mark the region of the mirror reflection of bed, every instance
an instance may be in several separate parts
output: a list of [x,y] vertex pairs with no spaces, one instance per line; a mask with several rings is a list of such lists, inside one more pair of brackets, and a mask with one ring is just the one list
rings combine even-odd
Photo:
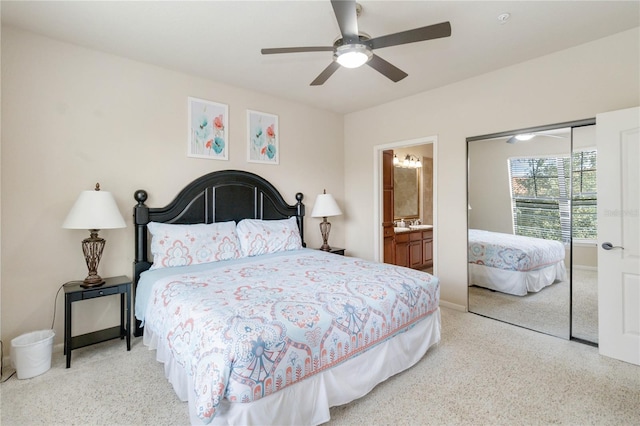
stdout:
[[[468,139],[468,157],[469,297],[469,311],[478,314],[562,338],[597,343],[597,255],[594,230],[596,205],[595,182],[595,127],[592,119],[522,131],[506,132]],[[515,140],[514,134],[530,134],[529,140]]]

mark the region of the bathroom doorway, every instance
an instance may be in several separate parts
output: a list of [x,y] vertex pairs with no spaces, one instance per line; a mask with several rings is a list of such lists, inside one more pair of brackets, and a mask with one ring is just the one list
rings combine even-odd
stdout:
[[[374,240],[374,259],[381,262],[385,261],[385,229],[382,225],[385,215],[384,208],[386,198],[389,203],[388,195],[384,195],[385,187],[389,182],[383,182],[384,174],[384,152],[394,151],[397,170],[401,170],[403,175],[407,174],[405,169],[409,167],[408,161],[413,160],[413,169],[417,160],[421,162],[418,173],[420,181],[420,196],[413,199],[405,193],[403,197],[407,198],[413,206],[415,200],[416,206],[415,213],[405,219],[410,219],[412,224],[428,227],[432,230],[432,240],[428,244],[428,250],[432,260],[428,271],[435,274],[437,269],[437,169],[437,136],[431,136],[412,140],[401,141],[379,145],[374,147]],[[394,221],[406,218],[393,217]],[[428,189],[425,197],[424,188]],[[403,164],[406,159],[408,164]]]

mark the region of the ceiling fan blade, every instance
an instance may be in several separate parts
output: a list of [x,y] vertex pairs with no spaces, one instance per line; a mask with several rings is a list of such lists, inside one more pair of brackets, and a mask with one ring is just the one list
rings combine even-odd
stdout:
[[513,136],[511,137],[510,138],[506,140],[506,143],[510,144],[514,144],[520,141],[514,136]]
[[343,38],[344,44],[351,44],[359,42],[357,17],[356,6],[356,0],[332,0],[331,3]]
[[322,85],[340,66],[337,62],[333,61],[329,66],[322,71],[310,85],[315,86]]
[[441,23],[432,25],[405,31],[378,37],[371,39],[366,42],[372,49],[376,49],[410,43],[446,37],[451,36],[451,26],[449,22],[443,22]]
[[409,75],[385,60],[374,54],[370,60],[367,64],[393,81],[398,82]]
[[260,50],[263,55],[270,54],[293,53],[309,52],[332,51],[336,49],[332,46],[314,46],[312,47],[299,47],[277,48],[264,48]]

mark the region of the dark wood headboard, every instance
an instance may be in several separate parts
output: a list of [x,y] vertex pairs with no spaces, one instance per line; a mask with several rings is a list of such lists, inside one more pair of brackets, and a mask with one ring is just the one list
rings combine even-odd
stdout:
[[[134,286],[137,284],[140,274],[149,269],[152,263],[148,259],[149,249],[147,223],[152,222],[183,224],[212,223],[233,220],[237,222],[246,218],[272,220],[296,217],[303,246],[307,246],[304,241],[303,222],[305,211],[302,193],[296,193],[296,205],[289,205],[271,183],[258,175],[245,171],[233,170],[211,172],[187,184],[167,206],[159,208],[150,208],[144,204],[148,197],[146,190],[137,190],[133,195],[138,204],[134,208],[135,245],[134,276]],[[139,335],[139,324],[136,325],[136,335]]]

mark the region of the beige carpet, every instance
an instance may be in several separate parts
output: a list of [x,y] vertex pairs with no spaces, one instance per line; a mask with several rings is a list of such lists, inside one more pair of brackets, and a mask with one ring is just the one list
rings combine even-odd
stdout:
[[[331,425],[441,425],[445,424],[496,425],[565,424],[634,425],[640,422],[640,367],[598,356],[597,348],[553,337],[478,316],[442,308],[442,341],[415,366],[379,385],[368,395],[347,405],[333,408]],[[188,423],[187,404],[179,401],[164,377],[163,367],[155,361],[155,353],[142,345],[141,338],[136,338],[129,353],[123,342],[116,340],[74,351],[71,369],[65,369],[62,353],[54,353],[54,366],[46,374],[27,380],[18,380],[14,377],[0,386],[2,402],[0,422],[3,426],[37,424],[58,425],[179,425]]]
[[573,284],[574,288],[573,309],[572,332],[573,336],[578,338],[597,343],[598,341],[598,291],[597,270],[573,269]]
[[[470,311],[534,330],[568,339],[569,335],[570,307],[570,298],[569,281],[565,280],[547,287],[536,293],[530,293],[524,296],[516,296],[489,290],[484,288],[473,286],[469,288],[469,305]],[[595,343],[598,342],[597,281],[597,271],[573,268],[573,313],[572,336]]]

